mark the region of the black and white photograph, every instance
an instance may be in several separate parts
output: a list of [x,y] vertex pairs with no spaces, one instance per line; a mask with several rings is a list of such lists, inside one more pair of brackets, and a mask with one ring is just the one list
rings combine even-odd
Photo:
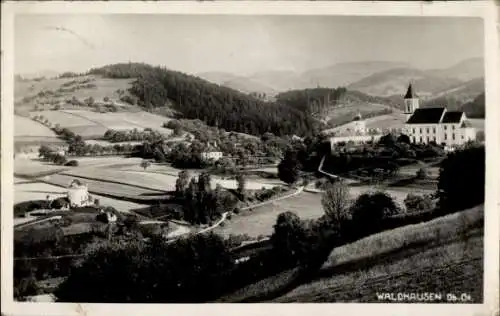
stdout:
[[483,304],[489,294],[485,289],[485,213],[499,210],[485,208],[487,174],[493,171],[486,161],[486,148],[499,139],[487,133],[486,108],[496,106],[486,94],[485,19],[477,16],[429,16],[301,14],[251,14],[85,13],[74,13],[14,14],[12,36],[12,153],[12,205],[2,211],[2,217],[12,217],[12,299],[16,302],[47,303],[294,303]]

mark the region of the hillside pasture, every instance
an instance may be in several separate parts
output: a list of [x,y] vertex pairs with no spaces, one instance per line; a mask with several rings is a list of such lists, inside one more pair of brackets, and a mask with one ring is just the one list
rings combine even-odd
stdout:
[[30,116],[40,115],[44,116],[53,125],[59,124],[60,128],[66,128],[87,139],[98,139],[102,137],[106,131],[110,129],[119,130],[131,130],[135,129],[142,130],[149,127],[158,131],[166,136],[170,135],[173,131],[162,127],[163,123],[167,122],[169,118],[145,112],[127,112],[105,113],[83,110],[53,110],[49,111],[40,111],[32,112]]
[[468,119],[472,126],[472,127],[476,128],[476,130],[480,131],[484,131],[485,129],[485,119],[472,119],[470,118]]
[[67,110],[66,112],[86,119],[96,124],[104,126],[109,129],[120,130],[131,130],[135,128],[142,130],[146,128],[152,128],[166,135],[170,135],[172,131],[169,129],[163,127],[164,123],[170,120],[169,118],[143,111],[130,113],[131,112],[102,113],[90,111],[78,110]]
[[400,112],[395,112],[388,115],[383,115],[371,118],[366,118],[366,127],[370,129],[375,128],[386,129],[390,129],[397,128],[395,129],[403,128],[406,120],[404,114]]
[[133,198],[143,198],[145,199],[155,197],[157,197],[162,193],[157,190],[150,189],[118,183],[115,183],[85,178],[61,174],[56,174],[54,175],[47,176],[40,180],[44,182],[58,186],[67,187],[73,180],[77,179],[88,185],[89,193],[101,195],[109,195],[114,197]]
[[102,181],[107,181],[119,183],[123,183],[123,185],[128,185],[149,188],[156,191],[170,191],[175,190],[175,185],[176,177],[161,174],[145,172],[121,171],[102,169],[85,168],[85,169],[70,170],[63,173],[64,175],[78,177],[84,179],[88,178],[93,180]]
[[[63,187],[53,185],[41,182],[27,182],[19,178],[15,178],[14,193],[14,203],[37,200],[45,200],[47,195],[48,195],[52,198],[62,197],[66,195],[67,189]],[[146,205],[124,201],[110,198],[94,194],[90,194],[95,198],[97,198],[102,206],[111,206],[121,212],[128,212],[132,210],[146,207]]]
[[48,138],[52,138],[57,139],[57,135],[49,128],[38,122],[36,122],[29,118],[16,115],[14,117],[14,135],[16,138],[21,137],[33,137]]
[[376,292],[411,292],[420,293],[429,291],[447,293],[469,293],[474,302],[480,302],[482,298],[483,251],[484,233],[482,229],[484,214],[483,205],[469,210],[449,215],[424,223],[406,226],[370,236],[358,241],[335,249],[322,267],[318,278],[309,283],[302,285],[273,301],[280,302],[377,302]]
[[364,117],[368,117],[384,110],[390,110],[399,112],[399,110],[395,109],[389,105],[372,103],[360,102],[352,102],[350,103],[343,104],[336,106],[330,107],[327,112],[322,115],[322,119],[330,124],[330,125],[337,126],[345,124],[351,121],[359,114]]
[[[113,100],[118,100],[120,96],[117,92],[117,90],[127,91],[134,79],[114,79],[104,78],[100,76],[80,76],[72,78],[55,78],[38,81],[31,80],[29,81],[16,81],[14,87],[14,95],[16,102],[26,97],[36,96],[38,93],[50,91],[56,94],[48,97],[37,97],[36,99],[42,104],[49,100],[57,100],[64,101],[68,98],[76,97],[78,99],[82,100],[86,98],[91,97],[98,101],[102,101],[105,96]],[[88,80],[87,84],[92,84],[92,87],[81,87],[83,82]],[[81,88],[75,88],[79,86]]]
[[35,177],[52,173],[55,173],[69,169],[69,167],[67,167],[51,164],[50,163],[35,159],[31,159],[17,158],[14,161],[14,174],[18,176],[31,177]]

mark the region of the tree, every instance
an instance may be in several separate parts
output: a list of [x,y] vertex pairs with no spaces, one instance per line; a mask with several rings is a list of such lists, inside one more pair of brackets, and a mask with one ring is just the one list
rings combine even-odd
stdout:
[[398,208],[391,196],[383,192],[377,192],[373,193],[365,193],[359,196],[354,203],[351,209],[352,215],[352,232],[355,236],[360,237],[365,236],[380,231],[382,226],[382,222],[385,217],[397,214]]
[[246,186],[246,180],[243,174],[242,173],[238,173],[236,176],[237,186],[237,192],[241,195],[243,196],[245,194]]
[[176,181],[176,193],[180,196],[184,196],[186,190],[188,186],[190,179],[191,178],[189,172],[186,170],[182,170],[184,171],[180,171],[178,175],[178,179]]
[[350,219],[351,216],[349,206],[350,202],[350,198],[349,189],[343,182],[329,183],[323,195],[321,200],[323,208],[327,217],[330,221],[333,224],[340,227],[343,223]]
[[378,143],[385,146],[389,147],[393,147],[396,143],[397,140],[394,134],[390,133],[381,137]]
[[224,290],[229,271],[234,267],[233,260],[222,237],[212,233],[194,235],[168,244],[159,238],[152,238],[151,244],[146,244],[140,241],[130,242],[123,244],[111,241],[96,250],[92,251],[80,266],[72,270],[70,275],[58,288],[54,293],[60,302],[97,302],[120,303],[130,302],[139,303],[199,303],[213,300],[220,296]]
[[140,165],[145,171],[151,164],[150,162],[146,160],[142,160]]
[[39,155],[37,155],[46,161],[53,152],[53,150],[49,147],[46,145],[41,145],[39,148]]
[[411,142],[411,141],[409,136],[405,134],[401,134],[397,139],[397,142],[400,143],[410,144]]
[[473,146],[451,153],[442,161],[439,173],[438,186],[439,203],[440,207],[452,211],[460,210],[469,208],[479,204],[484,203],[485,187],[485,147],[481,145],[479,146]]
[[285,153],[285,156],[278,166],[278,175],[281,180],[288,184],[293,184],[298,180],[300,167],[301,167],[296,152],[290,150]]
[[416,173],[416,178],[419,179],[427,179],[429,177],[427,168],[420,168]]
[[428,196],[427,195],[421,196],[409,193],[405,199],[404,202],[407,211],[412,212],[427,211],[432,209],[434,205],[433,204],[432,199]]
[[296,264],[303,256],[307,241],[306,238],[306,232],[304,224],[296,214],[288,211],[279,214],[277,218],[276,223],[274,226],[274,231],[271,237],[271,241],[276,257],[286,263],[292,264]]

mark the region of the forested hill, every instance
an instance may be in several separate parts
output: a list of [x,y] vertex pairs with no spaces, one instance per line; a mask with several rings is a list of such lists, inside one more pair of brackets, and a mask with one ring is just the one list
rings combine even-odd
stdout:
[[180,113],[186,118],[193,119],[199,119],[212,126],[217,126],[227,130],[259,135],[269,131],[277,135],[295,135],[305,136],[309,135],[319,128],[319,122],[315,120],[308,114],[300,109],[283,104],[263,101],[229,88],[211,83],[198,77],[160,67],[156,67],[140,63],[122,63],[91,69],[88,73],[111,78],[138,78],[129,90],[137,99],[138,104],[146,108],[155,108],[169,106]]
[[361,92],[348,90],[344,86],[336,89],[326,88],[319,88],[296,90],[287,91],[276,95],[276,102],[287,105],[308,113],[318,113],[326,107],[353,102],[364,103],[368,106],[371,104],[381,104],[396,108],[402,109],[404,107],[403,96],[385,97],[381,97],[368,95]]

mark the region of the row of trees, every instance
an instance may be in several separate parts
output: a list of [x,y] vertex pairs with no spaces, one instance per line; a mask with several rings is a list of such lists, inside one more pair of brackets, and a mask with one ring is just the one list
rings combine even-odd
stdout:
[[154,142],[161,141],[165,139],[164,135],[157,131],[150,128],[147,128],[140,132],[136,127],[132,130],[116,130],[110,129],[106,131],[103,137],[107,141],[115,143],[123,142],[136,141],[141,141]]
[[183,206],[183,219],[191,223],[200,224],[209,224],[220,218],[221,214],[227,212],[231,212],[236,208],[238,200],[233,195],[226,191],[219,185],[212,189],[211,178],[208,173],[201,173],[198,178],[190,176],[189,171],[181,171],[176,182],[176,194]]

